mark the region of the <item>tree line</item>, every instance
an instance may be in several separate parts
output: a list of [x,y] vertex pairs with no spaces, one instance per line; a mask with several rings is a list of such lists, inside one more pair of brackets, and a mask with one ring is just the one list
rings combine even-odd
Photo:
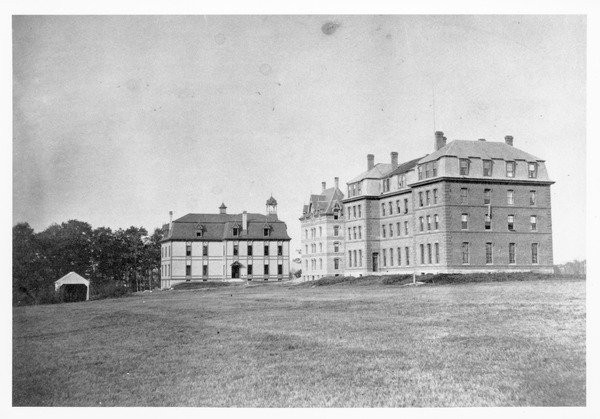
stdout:
[[132,226],[126,229],[111,230],[107,227],[92,228],[90,224],[75,219],[59,224],[54,224],[37,234],[28,223],[19,223],[13,226],[13,304],[17,305],[51,303],[57,301],[58,297],[54,289],[54,282],[69,272],[73,271],[90,280],[90,298],[100,298],[153,288],[160,285],[159,269],[160,263],[160,241],[163,236],[162,229],[157,228],[150,236],[145,228]]

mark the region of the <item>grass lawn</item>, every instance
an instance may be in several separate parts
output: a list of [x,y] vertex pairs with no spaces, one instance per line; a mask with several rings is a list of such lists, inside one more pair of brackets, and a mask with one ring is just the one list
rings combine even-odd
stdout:
[[546,280],[404,287],[377,284],[364,286],[340,285],[313,287],[282,283],[155,292],[127,298],[55,305],[18,307],[13,309],[13,405],[94,406],[259,406],[263,407],[443,406],[585,406],[585,280]]

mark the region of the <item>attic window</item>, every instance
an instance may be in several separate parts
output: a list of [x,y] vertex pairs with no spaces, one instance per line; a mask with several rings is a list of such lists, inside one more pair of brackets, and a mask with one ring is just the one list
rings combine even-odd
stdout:
[[529,162],[528,165],[528,177],[531,178],[537,178],[537,168],[538,166],[536,162]]
[[270,236],[270,228],[266,227],[264,228],[263,229],[263,235],[266,237]]
[[195,228],[196,230],[196,237],[201,237],[203,236],[204,226],[200,224],[196,224]]
[[469,167],[470,163],[469,159],[460,159],[459,162],[460,171],[460,175],[469,175]]
[[233,236],[239,236],[240,231],[240,227],[233,227]]

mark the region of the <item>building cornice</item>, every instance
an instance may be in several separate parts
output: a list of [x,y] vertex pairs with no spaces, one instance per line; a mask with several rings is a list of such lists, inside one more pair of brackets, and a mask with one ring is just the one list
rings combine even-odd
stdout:
[[448,176],[447,176],[440,176],[426,179],[411,183],[408,185],[412,188],[442,181],[452,182],[469,183],[501,184],[512,185],[534,185],[545,186],[554,184],[556,182],[549,180],[539,180],[517,179],[480,178]]

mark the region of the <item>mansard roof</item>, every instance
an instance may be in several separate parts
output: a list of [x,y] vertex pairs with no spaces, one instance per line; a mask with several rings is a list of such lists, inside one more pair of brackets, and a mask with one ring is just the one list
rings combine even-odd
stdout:
[[[233,236],[233,227],[238,226],[242,226],[242,214],[208,214],[190,213],[173,221],[171,229],[162,241],[177,240],[190,240],[211,241],[234,240],[290,240],[285,222],[278,219],[276,214],[265,215],[256,213],[247,213],[247,230],[242,230],[239,236]],[[269,236],[265,238],[263,230],[266,225],[270,226],[271,231]],[[201,237],[197,237],[198,226],[202,226],[203,232]]]
[[418,163],[420,164],[436,160],[444,156],[451,156],[461,158],[468,158],[477,157],[483,159],[501,159],[507,161],[519,160],[534,161],[545,161],[534,156],[519,149],[509,145],[504,142],[478,141],[454,140],[445,146],[421,159]]
[[380,179],[385,177],[390,174],[394,168],[391,164],[385,163],[376,163],[373,168],[362,173],[356,177],[347,182],[349,184],[353,183],[358,182],[365,179]]
[[392,176],[406,173],[411,170],[416,166],[418,162],[425,157],[420,157],[401,164],[395,169],[390,173],[389,172],[388,176]]

